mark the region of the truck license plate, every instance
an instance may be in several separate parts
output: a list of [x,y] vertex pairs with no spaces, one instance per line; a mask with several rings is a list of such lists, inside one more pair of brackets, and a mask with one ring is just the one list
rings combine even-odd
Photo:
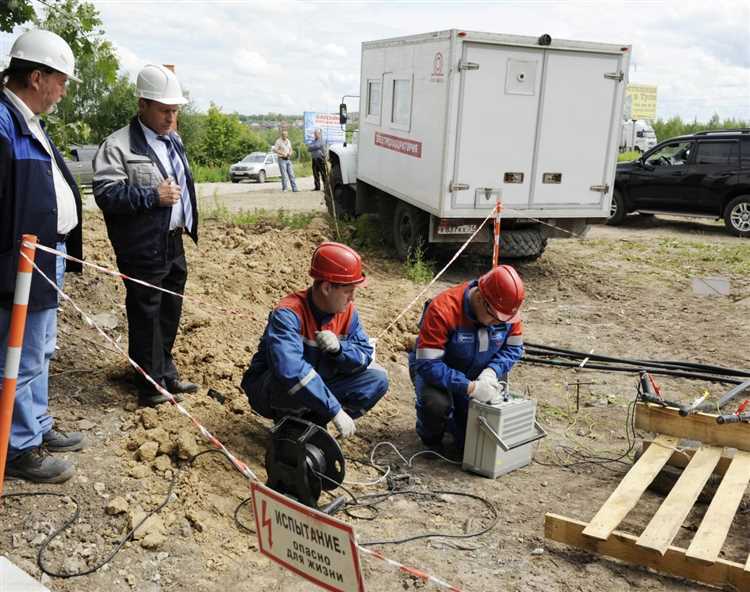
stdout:
[[476,231],[477,227],[477,224],[455,224],[443,223],[438,226],[437,233],[444,235],[459,235],[464,234],[469,235]]

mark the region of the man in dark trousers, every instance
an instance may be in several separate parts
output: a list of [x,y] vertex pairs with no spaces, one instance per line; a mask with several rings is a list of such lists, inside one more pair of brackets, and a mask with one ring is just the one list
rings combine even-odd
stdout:
[[321,181],[325,181],[326,172],[325,163],[324,144],[321,137],[321,129],[315,129],[313,139],[307,147],[310,153],[312,162],[312,169],[314,177],[314,190],[321,190]]
[[[137,84],[139,111],[129,124],[107,137],[95,155],[93,188],[96,202],[102,210],[119,269],[122,273],[178,294],[184,293],[187,271],[182,235],[186,233],[197,243],[198,213],[194,183],[182,141],[174,129],[179,106],[187,102],[175,75],[163,66],[147,65],[138,73]],[[197,384],[181,381],[171,353],[181,317],[182,298],[125,280],[129,339],[129,354],[147,374],[181,400],[180,393],[197,392]],[[137,373],[139,405],[152,406],[168,400]]]
[[[74,74],[75,62],[71,49],[63,39],[50,31],[32,30],[20,35],[11,48],[9,66],[0,75],[0,380],[4,374],[19,250],[23,233],[36,235],[39,243],[82,258],[81,201],[77,187],[61,155],[45,131],[39,115],[51,112],[64,95],[68,80],[78,81]],[[75,472],[75,466],[68,460],[50,456],[47,452],[77,451],[84,447],[83,434],[56,430],[48,410],[48,365],[56,347],[58,294],[36,271],[32,275],[22,350],[8,353],[20,356],[6,468],[6,476],[41,483],[58,483],[69,479]],[[34,260],[43,273],[61,288],[67,260],[38,250]],[[80,264],[67,263],[67,271],[80,271]]]

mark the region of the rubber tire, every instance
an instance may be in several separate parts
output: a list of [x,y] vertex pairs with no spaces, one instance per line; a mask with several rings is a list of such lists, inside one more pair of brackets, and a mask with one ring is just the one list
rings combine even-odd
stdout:
[[393,247],[398,257],[404,260],[419,246],[426,246],[428,237],[429,221],[428,214],[398,199],[394,211],[391,232]]
[[[619,189],[614,189],[612,199],[612,204],[609,217],[607,219],[605,224],[615,226],[622,224],[627,214],[625,207],[624,199]],[[614,207],[614,215],[612,212]]]
[[736,236],[740,237],[749,238],[750,236],[750,229],[746,230],[742,230],[735,227],[731,220],[731,214],[733,209],[742,204],[746,204],[746,209],[750,211],[750,195],[740,195],[727,204],[724,211],[724,221],[729,232]]
[[[325,192],[325,202],[329,215],[342,219],[355,217],[355,202],[356,196],[354,190],[350,187],[342,183],[342,176],[338,160],[334,160],[331,164],[330,182],[332,183],[333,201],[332,205],[328,192]],[[335,204],[335,215],[333,206]]]
[[231,182],[234,183],[239,183],[239,179],[231,178]]
[[378,205],[378,215],[381,228],[386,230],[383,234],[383,239],[385,244],[390,247],[394,246],[394,234],[386,229],[393,229],[395,210],[398,199],[381,192],[377,195]]
[[261,170],[258,175],[257,181],[256,182],[260,184],[266,182],[266,174],[264,170]]
[[501,230],[499,250],[501,259],[517,259],[534,260],[539,258],[543,253],[546,248],[548,240],[546,233],[541,229],[537,227],[525,228]]

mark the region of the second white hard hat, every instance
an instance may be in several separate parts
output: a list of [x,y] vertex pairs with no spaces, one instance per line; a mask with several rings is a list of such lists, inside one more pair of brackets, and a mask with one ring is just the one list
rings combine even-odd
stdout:
[[183,95],[179,81],[173,72],[164,66],[156,65],[147,65],[139,72],[136,85],[137,89],[138,97],[153,100],[168,105],[180,105],[189,102]]
[[50,31],[38,29],[25,32],[17,38],[10,50],[9,57],[45,65],[66,75],[71,79],[77,82],[82,82],[75,75],[75,57],[69,45],[58,35]]

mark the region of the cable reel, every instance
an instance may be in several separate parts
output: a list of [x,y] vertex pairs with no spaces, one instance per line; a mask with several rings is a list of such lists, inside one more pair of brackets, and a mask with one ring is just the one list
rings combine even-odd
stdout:
[[[286,416],[271,429],[270,441],[266,453],[267,486],[308,506],[317,509],[317,503],[322,490],[334,490],[343,482],[345,474],[345,461],[342,451],[335,439],[323,428],[314,423],[292,416]],[[337,499],[332,505],[321,510],[331,513],[340,506]]]

